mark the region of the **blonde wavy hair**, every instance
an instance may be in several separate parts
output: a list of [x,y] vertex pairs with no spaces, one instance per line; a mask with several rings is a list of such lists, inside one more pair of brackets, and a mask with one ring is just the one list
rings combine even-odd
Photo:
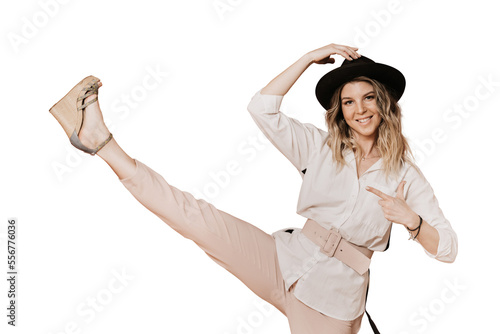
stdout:
[[[376,80],[364,76],[360,76],[353,79],[349,82],[366,82],[371,84],[375,92],[378,111],[381,117],[381,121],[377,133],[375,145],[380,152],[386,179],[392,175],[396,177],[405,162],[415,167],[415,159],[407,141],[405,137],[402,133],[402,116],[400,106],[383,84]],[[343,88],[348,82],[346,82],[337,89],[334,93],[331,100],[331,107],[327,111],[325,115],[326,124],[328,128],[329,136],[327,143],[331,149],[333,162],[338,162],[337,167],[341,169],[346,165],[344,154],[347,150],[351,150],[356,154],[358,146],[353,136],[353,131],[344,119],[342,110],[341,99],[341,93]]]

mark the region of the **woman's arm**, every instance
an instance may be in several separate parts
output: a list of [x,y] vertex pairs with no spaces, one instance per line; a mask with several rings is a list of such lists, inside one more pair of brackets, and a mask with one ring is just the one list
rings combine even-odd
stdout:
[[[390,196],[372,187],[366,187],[367,190],[380,197],[379,203],[384,213],[385,218],[391,222],[403,225],[409,229],[413,229],[417,228],[420,222],[419,214],[422,218],[422,223],[416,239],[431,257],[443,262],[454,262],[458,251],[458,242],[456,234],[440,208],[432,188],[421,172],[418,174],[416,169],[411,169],[411,173],[407,173],[405,177],[408,181],[407,193],[405,197],[404,190],[407,181],[402,180],[397,189],[396,197]],[[410,233],[415,236],[418,230]]]
[[[432,226],[422,219],[422,224],[420,227],[420,231],[416,230],[418,231],[409,232],[412,236],[413,239],[415,235],[417,235],[416,239],[427,251],[433,255],[437,255],[437,252],[439,244],[439,235],[437,230]],[[419,215],[412,211],[414,213],[412,214],[414,223],[412,225],[411,223],[404,225],[409,229],[414,230],[418,228],[420,221]]]
[[261,131],[269,140],[296,168],[303,178],[309,160],[316,148],[321,147],[328,133],[311,124],[302,122],[286,115],[279,110],[283,97],[308,66],[314,62],[319,63],[333,63],[335,60],[329,56],[338,53],[346,57],[358,57],[357,53],[350,47],[332,44],[306,54],[275,78],[265,87],[255,94],[248,106],[248,110],[251,116]]
[[[379,204],[384,212],[385,218],[394,223],[400,224],[412,230],[417,229],[420,224],[420,218],[418,214],[414,212],[406,202],[404,196],[404,187],[406,183],[405,181],[401,181],[398,187],[396,197],[393,197],[386,194],[377,189],[368,186],[366,189],[381,198]],[[429,225],[426,221],[422,220],[422,224],[420,227],[420,231],[411,232],[413,237],[418,233],[416,240],[430,253],[433,255],[437,254],[439,243],[439,235],[437,230],[433,226]]]
[[361,56],[355,51],[359,48],[335,44],[330,44],[323,47],[309,52],[304,55],[275,78],[268,83],[261,91],[262,94],[269,95],[285,95],[306,69],[313,63],[323,64],[336,62],[330,55],[339,54],[349,60],[356,59]]

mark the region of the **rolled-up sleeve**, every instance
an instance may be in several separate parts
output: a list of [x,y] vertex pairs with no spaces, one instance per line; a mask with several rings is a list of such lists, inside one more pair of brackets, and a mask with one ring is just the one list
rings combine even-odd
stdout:
[[259,128],[270,141],[295,167],[300,172],[307,168],[307,164],[312,153],[316,148],[320,148],[327,132],[318,128],[312,124],[308,123],[303,123],[295,119],[284,114],[279,110],[283,97],[282,95],[272,95],[262,94],[260,89],[253,97],[248,106],[248,110],[251,116]]
[[439,235],[439,243],[436,255],[429,252],[423,248],[428,256],[437,260],[450,263],[455,261],[458,250],[458,238],[450,223],[445,217],[440,207],[437,199],[431,186],[423,174],[420,169],[416,170],[411,166],[404,180],[407,180],[407,187],[405,187],[407,191],[405,199],[407,203],[413,211],[420,215],[427,223],[435,228]]

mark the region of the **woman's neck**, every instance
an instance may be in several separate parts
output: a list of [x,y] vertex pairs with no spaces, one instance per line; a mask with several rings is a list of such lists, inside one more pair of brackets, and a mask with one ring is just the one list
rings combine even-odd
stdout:
[[359,149],[358,156],[358,158],[362,159],[363,158],[367,159],[368,158],[377,157],[381,156],[375,144],[375,140],[366,140],[364,141],[357,141],[357,145]]

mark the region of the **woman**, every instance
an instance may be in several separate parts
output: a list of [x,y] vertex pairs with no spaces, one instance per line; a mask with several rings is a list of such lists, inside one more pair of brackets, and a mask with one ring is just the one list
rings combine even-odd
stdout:
[[[267,137],[295,166],[303,179],[297,212],[308,219],[302,229],[286,228],[269,235],[255,226],[216,208],[211,204],[169,184],[157,173],[141,162],[128,156],[117,143],[104,123],[97,99],[97,91],[101,84],[97,78],[89,77],[84,79],[50,110],[63,127],[75,147],[104,159],[135,198],[180,234],[194,241],[212,259],[237,277],[260,297],[272,304],[288,318],[291,333],[358,333],[364,311],[369,278],[368,268],[373,251],[384,251],[388,246],[392,222],[407,227],[411,238],[421,244],[428,255],[444,262],[453,262],[457,252],[457,237],[441,210],[430,186],[419,170],[409,159],[409,147],[401,131],[401,114],[397,101],[403,93],[405,84],[403,75],[392,67],[374,62],[358,54],[357,48],[332,44],[306,54],[254,95],[248,107],[251,116]],[[336,53],[346,58],[342,66],[326,74],[319,82],[316,89],[317,98],[325,108],[328,132],[288,117],[279,111],[281,100],[302,73],[313,63],[331,63]]]

